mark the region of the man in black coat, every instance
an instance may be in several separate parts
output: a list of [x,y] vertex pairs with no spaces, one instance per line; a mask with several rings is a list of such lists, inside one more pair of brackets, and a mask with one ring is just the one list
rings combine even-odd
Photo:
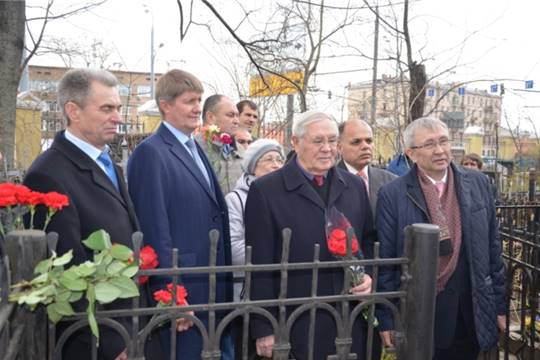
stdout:
[[[326,241],[326,215],[332,207],[344,214],[354,229],[365,257],[372,257],[374,233],[369,202],[364,184],[360,178],[336,167],[338,132],[337,124],[329,115],[319,112],[307,112],[294,119],[292,140],[296,154],[283,168],[258,179],[251,185],[246,205],[246,242],[253,247],[253,264],[279,263],[281,259],[282,229],[289,227],[292,231],[289,262],[313,262],[315,244],[320,244],[320,261],[334,261],[335,257],[329,252]],[[309,332],[309,310],[297,317],[290,331],[291,355],[297,360],[308,359],[310,351],[315,359],[326,359],[328,355],[335,355],[336,325],[334,319],[328,311],[317,311],[312,347]],[[279,273],[253,272],[251,299],[256,300],[278,298],[280,291]],[[271,358],[275,339],[275,335],[268,321],[254,315],[251,325],[252,334],[256,341],[257,354]],[[343,270],[339,268],[318,270],[317,296],[338,295],[343,291]],[[288,271],[287,298],[311,297],[311,270],[297,271]],[[365,347],[366,323],[360,314],[353,325],[351,353],[356,353],[360,359],[365,359]],[[368,294],[371,290],[371,277],[366,274],[363,282],[350,290],[356,294]],[[289,307],[287,311],[289,316],[296,307]]]
[[[24,180],[24,184],[33,190],[44,192],[54,191],[67,195],[69,199],[69,205],[54,215],[46,230],[59,233],[57,251],[59,255],[73,249],[73,265],[92,259],[94,253],[80,242],[97,230],[102,229],[109,233],[111,241],[132,247],[131,236],[139,227],[132,203],[129,197],[121,169],[113,163],[108,153],[108,142],[112,141],[121,122],[120,111],[121,103],[117,88],[117,79],[110,73],[104,70],[90,69],[74,69],[65,74],[58,86],[58,102],[67,123],[67,128],[57,134],[51,147],[36,159],[30,168]],[[98,359],[127,359],[126,345],[118,334],[106,327],[101,327]],[[86,328],[77,332],[68,339],[63,348],[63,359],[90,359],[91,349],[90,332]],[[107,309],[131,308],[131,299],[116,301],[106,306]],[[35,222],[38,228],[43,226],[45,215],[44,208],[36,213]],[[87,305],[77,302],[76,311],[84,311]],[[119,319],[127,327],[130,323],[130,319]],[[59,333],[66,326],[65,322],[59,326]]]

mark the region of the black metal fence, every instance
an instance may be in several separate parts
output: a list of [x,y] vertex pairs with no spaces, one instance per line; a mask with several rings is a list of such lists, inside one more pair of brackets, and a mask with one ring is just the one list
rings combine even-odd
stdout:
[[[218,234],[214,231],[210,233],[210,263],[208,267],[178,267],[140,271],[136,276],[172,276],[174,286],[182,274],[209,274],[209,304],[193,304],[181,307],[139,307],[139,298],[133,299],[131,309],[108,311],[97,311],[96,317],[100,326],[110,326],[123,338],[127,348],[129,359],[144,359],[144,348],[149,335],[160,326],[169,326],[172,358],[177,350],[175,320],[179,318],[191,319],[201,335],[204,344],[201,359],[220,360],[220,338],[227,327],[239,318],[246,325],[254,313],[266,317],[273,328],[275,337],[274,359],[289,359],[290,350],[289,337],[291,328],[299,314],[304,312],[310,314],[310,327],[316,326],[314,317],[315,311],[327,311],[334,317],[337,336],[335,340],[336,353],[328,359],[358,359],[371,358],[371,346],[367,346],[366,354],[354,354],[350,352],[352,341],[350,324],[367,309],[368,317],[373,316],[375,304],[389,307],[394,314],[396,329],[396,354],[399,359],[430,359],[432,352],[429,339],[432,335],[434,316],[436,265],[438,250],[438,227],[419,223],[406,229],[407,242],[406,257],[393,259],[379,259],[375,248],[375,258],[370,260],[343,260],[328,262],[319,262],[319,246],[315,245],[313,262],[293,263],[288,262],[290,231],[284,230],[282,262],[278,264],[252,265],[251,260],[251,248],[246,248],[246,266],[215,266]],[[10,275],[7,264],[1,273],[2,301],[0,308],[0,359],[60,359],[63,347],[67,339],[80,328],[88,326],[86,314],[80,313],[67,319],[73,323],[57,339],[55,327],[49,322],[47,338],[44,332],[26,339],[17,333],[45,329],[47,322],[42,309],[34,313],[6,303]],[[350,267],[354,265],[368,266],[373,268],[374,289],[379,266],[388,265],[400,266],[402,270],[402,287],[399,291],[362,295],[349,295],[346,287],[341,295],[319,296],[317,292],[317,277],[321,269]],[[16,254],[33,254],[30,258],[22,256],[16,264],[11,263],[13,281],[13,265],[27,267],[16,279],[29,278],[38,258],[44,258],[46,250],[41,248],[36,252],[32,249],[36,242],[27,242],[28,236],[8,235],[5,242],[9,259]],[[245,298],[240,302],[215,303],[217,273],[245,271]],[[278,299],[250,300],[252,272],[271,271],[280,273],[281,292]],[[312,275],[312,295],[301,298],[287,297],[287,284],[289,271],[308,269]],[[248,326],[243,326],[243,344],[241,354],[243,359],[247,359]],[[133,238],[136,257],[142,242],[142,234],[136,233]],[[367,343],[371,344],[372,337],[378,335],[368,320]],[[192,312],[208,314],[208,326],[204,325]],[[122,317],[130,319],[130,326],[126,329],[119,321]],[[18,320],[18,316],[33,317],[32,322]],[[172,263],[177,264],[178,252],[174,249]],[[348,284],[348,272],[344,271],[344,284]],[[277,309],[275,317],[269,312],[269,308]],[[97,349],[93,346],[93,358],[97,359]],[[294,307],[294,311],[288,315],[286,309]],[[220,317],[215,314],[224,311],[227,315]],[[151,319],[147,323],[141,321],[144,317]],[[311,331],[305,335],[313,340]],[[401,300],[398,308],[395,304],[397,299]],[[46,244],[43,238],[39,244]]]
[[521,359],[540,359],[540,309],[539,305],[540,287],[540,203],[535,203],[500,206],[496,209],[500,224],[500,235],[503,245],[503,256],[507,269],[507,330],[500,342],[505,360],[517,357]]

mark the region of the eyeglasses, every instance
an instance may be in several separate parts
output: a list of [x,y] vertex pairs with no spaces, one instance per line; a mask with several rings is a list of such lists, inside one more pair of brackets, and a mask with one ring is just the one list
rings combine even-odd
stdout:
[[240,139],[236,139],[236,141],[238,144],[242,144],[243,145],[248,144],[248,145],[252,143],[253,141],[254,140]]
[[445,138],[441,138],[437,141],[428,141],[425,143],[421,145],[417,146],[411,146],[411,149],[425,149],[429,151],[435,150],[438,145],[442,148],[444,148],[450,145],[450,141],[448,138],[444,137]]
[[266,163],[278,163],[276,164],[281,165],[284,163],[284,159],[282,157],[278,156],[268,156],[266,157],[261,157],[263,158],[259,159],[259,162]]
[[326,143],[329,147],[333,148],[337,147],[338,139],[337,137],[333,137],[329,138],[317,138],[310,140],[308,140],[309,143],[319,148],[322,148]]

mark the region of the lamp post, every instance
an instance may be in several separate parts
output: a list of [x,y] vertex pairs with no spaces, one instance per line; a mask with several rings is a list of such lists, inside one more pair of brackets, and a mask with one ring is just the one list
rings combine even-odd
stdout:
[[[154,18],[152,9],[148,6],[148,5],[144,4],[142,5],[145,9],[145,13],[150,13],[151,17],[151,28],[150,51],[150,73],[151,99],[155,99],[155,79],[154,62],[155,58],[154,43]],[[163,44],[160,44],[159,47],[163,47]]]

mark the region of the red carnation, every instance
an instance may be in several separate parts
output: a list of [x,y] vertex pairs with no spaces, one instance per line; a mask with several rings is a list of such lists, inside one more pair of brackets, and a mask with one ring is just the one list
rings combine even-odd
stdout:
[[220,142],[226,145],[228,145],[232,144],[232,137],[227,133],[222,133],[220,136]]
[[69,198],[65,195],[61,194],[57,192],[51,192],[44,194],[43,199],[43,201],[44,205],[56,211],[60,210],[64,207],[69,205]]
[[[346,256],[347,246],[347,235],[345,230],[338,228],[336,228],[331,231],[330,235],[327,240],[328,250],[335,256],[342,256],[340,257]],[[358,241],[355,235],[353,234],[351,245],[352,254],[356,254],[359,250],[359,246]]]
[[[186,298],[188,294],[187,291],[184,286],[180,285],[176,285],[176,305],[181,306],[187,305]],[[173,288],[173,284],[169,283],[168,285],[167,283],[167,289],[172,293]]]
[[159,290],[154,292],[153,296],[156,301],[165,304],[170,304],[172,300],[172,295],[169,291],[165,290]]
[[[170,282],[167,286],[167,290],[161,290],[155,291],[153,295],[154,299],[163,305],[171,305],[172,299],[172,294],[173,286]],[[187,305],[186,297],[188,296],[187,290],[181,285],[176,285],[176,306],[183,306]]]
[[[156,268],[159,264],[158,258],[156,252],[151,246],[148,245],[141,248],[139,256],[140,261],[139,268],[142,269],[152,269]],[[146,283],[148,280],[148,276],[140,276],[139,279],[139,283],[142,284]]]
[[1,184],[0,185],[0,207],[4,207],[16,205],[17,203],[17,199],[16,195],[17,191],[17,185],[10,183],[3,183]]

